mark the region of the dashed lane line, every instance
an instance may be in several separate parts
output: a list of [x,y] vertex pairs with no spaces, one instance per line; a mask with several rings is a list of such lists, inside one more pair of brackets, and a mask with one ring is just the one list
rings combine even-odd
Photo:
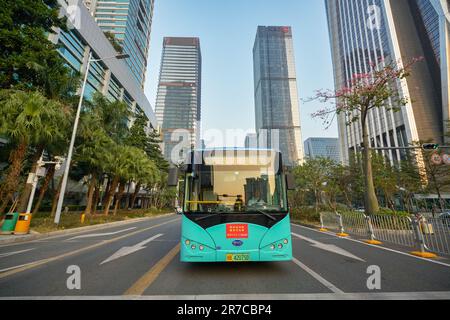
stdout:
[[334,238],[350,241],[361,244],[367,246],[396,253],[420,260],[440,265],[448,267],[450,267],[450,264],[435,260],[423,258],[409,254],[409,253],[404,252],[389,248],[382,246],[369,244],[359,240],[354,239],[347,237],[343,238],[329,232],[324,232],[313,229],[315,228],[305,227],[300,225],[294,224],[291,225],[307,230],[312,231],[313,231],[320,234],[325,234],[333,237]]
[[292,261],[301,268],[318,281],[334,293],[337,294],[343,294],[344,292],[331,283],[313,270],[308,267],[297,259],[295,258],[294,257]]
[[109,244],[122,239],[144,232],[152,229],[180,220],[177,218],[143,229],[138,230],[118,237],[112,239],[106,240],[100,242],[77,250],[66,253],[53,257],[32,262],[27,264],[0,270],[0,279],[37,267],[54,261],[58,260],[81,253],[104,245]]

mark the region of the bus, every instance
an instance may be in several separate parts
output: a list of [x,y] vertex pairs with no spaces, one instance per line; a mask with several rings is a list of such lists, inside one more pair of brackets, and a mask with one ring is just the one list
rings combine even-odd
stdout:
[[[185,262],[257,262],[288,261],[292,260],[292,243],[287,191],[295,187],[291,176],[283,165],[281,153],[272,150],[250,149],[207,149],[189,152],[183,169],[184,181],[181,193],[181,212],[182,217],[180,261]],[[173,181],[174,173],[170,173]]]

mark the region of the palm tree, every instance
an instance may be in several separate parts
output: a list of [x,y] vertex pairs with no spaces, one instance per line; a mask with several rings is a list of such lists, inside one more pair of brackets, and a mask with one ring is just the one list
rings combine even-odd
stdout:
[[[6,174],[6,177],[0,188],[0,214],[4,211],[13,193],[17,191],[20,176],[27,151],[30,146],[40,146],[46,143],[50,143],[64,138],[64,128],[69,124],[70,114],[70,110],[59,102],[45,98],[40,92],[28,92],[12,90],[2,90],[0,93],[0,117],[2,120],[0,124],[0,134],[6,137],[10,142],[16,145],[15,149],[10,153],[9,160],[11,164]],[[23,209],[23,201],[20,209]]]

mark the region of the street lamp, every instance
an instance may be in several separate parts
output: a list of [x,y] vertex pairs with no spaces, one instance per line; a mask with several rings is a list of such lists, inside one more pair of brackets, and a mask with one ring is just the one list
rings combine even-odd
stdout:
[[64,173],[59,197],[54,222],[57,224],[59,224],[62,207],[64,199],[64,196],[67,184],[68,177],[73,151],[79,121],[83,100],[86,85],[90,67],[92,62],[96,62],[101,61],[112,59],[124,59],[129,58],[129,54],[121,54],[101,59],[93,59],[91,50],[89,57],[82,87],[78,106],[73,129],[71,140],[70,144]]

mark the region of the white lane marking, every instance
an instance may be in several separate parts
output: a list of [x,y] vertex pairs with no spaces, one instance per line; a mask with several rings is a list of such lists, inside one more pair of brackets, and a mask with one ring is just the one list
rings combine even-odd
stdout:
[[13,255],[22,253],[30,251],[35,249],[33,248],[29,248],[31,249],[28,249],[12,252],[0,254],[0,258],[1,258]]
[[292,233],[292,235],[298,238],[306,241],[310,243],[314,247],[334,253],[350,258],[363,262],[365,262],[366,261],[362,259],[343,249],[335,245],[322,243],[320,242],[306,237],[295,233]]
[[[389,248],[377,245],[368,244],[363,241],[358,240],[350,238],[343,238],[335,235],[331,233],[325,232],[325,234],[327,234],[336,238],[350,241],[374,248],[375,248],[392,252],[396,253],[412,258],[432,263],[448,267],[450,267],[450,264],[445,263],[440,261],[435,261],[437,260],[423,258],[412,255],[408,253]],[[294,226],[322,234],[324,234],[324,232],[316,230],[312,228],[305,227],[300,225],[292,224]]]
[[23,267],[34,264],[35,263],[37,262],[35,261],[32,262],[20,265],[7,268],[3,269],[0,269],[0,273],[1,273],[12,270]]
[[131,247],[124,247],[120,249],[111,256],[99,264],[102,265],[106,263],[117,259],[130,254],[146,248],[145,245],[158,238],[164,235],[162,234],[158,234]]
[[327,280],[311,269],[305,265],[295,258],[294,257],[292,261],[294,262],[294,263],[305,271],[322,284],[336,294],[342,294],[345,293]]
[[136,227],[132,227],[130,228],[129,228],[121,230],[115,232],[103,233],[90,234],[77,236],[66,240],[64,241],[69,241],[71,240],[87,238],[96,237],[106,236],[113,235],[121,233],[132,230],[138,228]]
[[450,292],[395,292],[391,293],[343,293],[339,294],[331,293],[309,293],[287,294],[238,294],[216,295],[170,295],[148,296],[21,296],[15,297],[11,296],[5,297],[0,297],[0,300],[160,300],[249,300],[259,300],[263,301],[276,300],[448,300],[450,296]]

